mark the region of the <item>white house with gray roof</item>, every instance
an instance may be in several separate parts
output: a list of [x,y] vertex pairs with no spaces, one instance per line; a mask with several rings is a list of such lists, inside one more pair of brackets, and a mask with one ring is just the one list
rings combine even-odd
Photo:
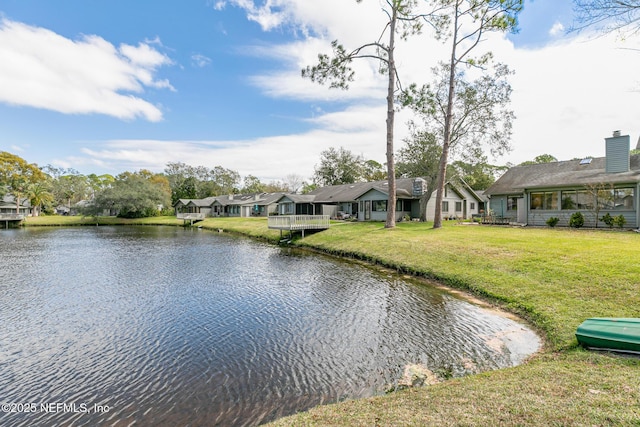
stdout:
[[638,196],[640,189],[640,155],[630,155],[630,137],[616,131],[612,137],[605,138],[606,152],[605,157],[518,166],[511,168],[485,192],[490,197],[489,207],[496,216],[506,218],[510,221],[529,225],[544,226],[549,218],[556,217],[561,221],[557,224],[567,226],[571,215],[576,212],[581,212],[585,218],[585,226],[604,226],[599,219],[608,212],[611,216],[623,215],[626,220],[626,227],[637,228],[640,223],[640,208],[638,204]]

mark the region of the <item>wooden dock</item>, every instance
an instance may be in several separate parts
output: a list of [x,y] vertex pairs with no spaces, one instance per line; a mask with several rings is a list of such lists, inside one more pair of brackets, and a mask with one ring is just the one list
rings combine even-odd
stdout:
[[286,230],[289,231],[290,235],[295,231],[302,231],[302,237],[304,237],[305,230],[317,230],[328,229],[330,225],[329,216],[327,215],[285,215],[281,216],[268,216],[268,228],[273,229],[280,229],[282,238],[282,231]]
[[9,229],[9,223],[12,222],[19,222],[25,219],[25,215],[23,214],[18,214],[0,213],[0,223],[3,222],[5,223],[5,228]]
[[185,223],[185,225],[187,221],[189,221],[191,226],[194,222],[201,221],[205,219],[205,214],[203,213],[179,213],[176,215],[178,219],[182,219]]

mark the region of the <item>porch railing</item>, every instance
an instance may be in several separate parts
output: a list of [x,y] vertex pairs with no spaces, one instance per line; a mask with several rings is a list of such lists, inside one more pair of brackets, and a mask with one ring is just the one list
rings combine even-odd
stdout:
[[204,220],[205,218],[205,214],[203,213],[177,213],[177,219],[190,220]]
[[16,220],[21,220],[25,219],[25,215],[23,214],[16,214],[4,213],[0,213],[0,220],[13,220],[18,221]]
[[329,215],[286,215],[284,216],[272,216],[268,217],[268,228],[274,229],[287,230],[325,229],[330,227]]

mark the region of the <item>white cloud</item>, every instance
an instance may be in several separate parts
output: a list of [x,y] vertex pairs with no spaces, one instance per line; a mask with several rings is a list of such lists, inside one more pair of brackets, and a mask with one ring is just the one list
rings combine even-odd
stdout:
[[[155,76],[158,68],[172,63],[170,59],[153,48],[147,43],[141,43],[136,46],[124,44],[117,48],[100,37],[93,35],[85,36],[76,41],[65,38],[47,29],[35,27],[1,18],[0,23],[0,57],[4,59],[0,71],[0,102],[51,110],[67,114],[104,114],[128,120],[140,117],[153,122],[162,120],[162,113],[158,107],[140,97],[130,94],[144,92],[145,87],[175,90],[167,80],[158,80]],[[157,44],[160,40],[154,39],[152,43]]]
[[207,66],[211,64],[211,59],[201,54],[193,54],[191,57],[191,61],[193,65],[199,68],[202,68]]
[[[518,163],[544,153],[552,154],[562,160],[589,155],[604,156],[604,139],[616,128],[631,134],[634,142],[640,130],[638,120],[640,93],[640,78],[636,76],[640,63],[640,56],[627,50],[638,48],[638,40],[621,40],[614,35],[593,37],[586,33],[576,37],[568,38],[534,49],[517,49],[501,34],[488,34],[481,49],[492,50],[497,60],[508,64],[516,73],[510,80],[514,90],[511,106],[517,117],[512,138],[513,152],[495,161],[503,163],[508,161]],[[332,113],[347,118],[352,105],[377,100],[384,105],[385,78],[376,73],[376,63],[352,63],[359,68],[352,90],[345,92],[326,88],[298,78],[300,69],[316,61],[318,52],[326,51],[329,41],[337,38],[347,47],[357,47],[370,37],[378,37],[384,17],[377,2],[348,3],[332,0],[324,2],[310,2],[302,0],[281,0],[273,3],[287,6],[289,24],[307,28],[312,37],[304,37],[285,45],[260,47],[253,52],[281,58],[283,66],[280,70],[252,76],[250,81],[269,96],[302,100],[310,102],[343,101],[345,111]],[[430,68],[447,57],[446,46],[426,35],[399,42],[396,54],[402,83],[428,83],[431,79]],[[401,134],[406,123],[398,117],[395,130]],[[564,30],[558,22],[550,33],[560,35]],[[396,149],[401,145],[401,138],[396,138]],[[374,118],[384,122],[384,116]],[[242,1],[245,6],[254,2]]]
[[[280,69],[252,74],[248,80],[269,97],[307,101],[317,114],[308,120],[315,128],[303,133],[239,141],[156,141],[122,140],[105,142],[100,149],[86,150],[84,159],[74,159],[76,165],[92,162],[110,167],[114,172],[143,168],[160,171],[168,161],[179,160],[192,165],[219,165],[239,171],[243,175],[255,175],[265,182],[293,173],[309,177],[323,149],[342,146],[369,159],[385,162],[385,78],[376,73],[376,64],[367,62],[353,63],[358,68],[356,80],[349,91],[332,90],[300,78],[300,69],[316,61],[317,53],[328,48],[330,40],[337,39],[352,48],[379,35],[381,14],[379,2],[346,3],[342,0],[311,1],[305,0],[271,0],[258,7],[248,0],[227,0],[232,4],[244,8],[248,12],[276,10],[276,14],[263,22],[294,23],[303,35],[286,44],[253,46],[250,54],[279,60]],[[519,163],[546,152],[560,159],[604,155],[604,140],[615,128],[631,135],[634,142],[640,133],[639,112],[640,56],[623,49],[639,47],[633,40],[621,41],[614,36],[589,39],[587,35],[564,39],[536,49],[518,49],[502,35],[488,35],[482,47],[494,52],[496,60],[507,63],[516,73],[510,80],[514,90],[511,106],[517,117],[512,138],[513,152],[495,162],[501,164],[508,162]],[[430,67],[447,56],[445,46],[424,35],[399,44],[397,58],[403,84],[430,82]],[[404,110],[396,117],[396,150],[401,146],[410,112]]]
[[604,138],[610,136],[612,130],[621,129],[624,133],[637,134],[640,130],[638,101],[639,101],[637,69],[640,65],[640,57],[623,50],[614,36],[591,39],[576,38],[534,50],[514,50],[509,60],[517,71],[512,80],[514,89],[512,106],[518,117],[515,124],[513,142],[515,149],[511,157],[516,162],[528,160],[540,154],[549,153],[560,159],[604,155]]
[[83,156],[56,160],[54,164],[65,167],[72,165],[78,169],[99,167],[117,174],[124,170],[148,169],[160,173],[169,162],[178,160],[194,166],[203,165],[209,167],[219,165],[239,172],[242,176],[253,175],[265,182],[282,179],[292,173],[310,178],[323,150],[333,147],[342,146],[368,159],[373,159],[383,163],[385,140],[385,107],[352,107],[344,112],[321,115],[312,120],[318,127],[306,133],[234,141],[113,140],[98,144],[94,143],[91,148],[82,149]]
[[553,37],[556,37],[561,35],[564,34],[565,30],[565,26],[560,22],[555,22],[554,24],[549,31],[549,35]]

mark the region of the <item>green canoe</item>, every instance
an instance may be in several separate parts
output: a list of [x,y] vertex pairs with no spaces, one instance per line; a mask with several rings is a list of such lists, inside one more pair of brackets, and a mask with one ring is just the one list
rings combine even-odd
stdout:
[[591,318],[586,320],[577,328],[576,337],[579,343],[584,347],[589,348],[622,352],[636,353],[640,354],[640,318]]

